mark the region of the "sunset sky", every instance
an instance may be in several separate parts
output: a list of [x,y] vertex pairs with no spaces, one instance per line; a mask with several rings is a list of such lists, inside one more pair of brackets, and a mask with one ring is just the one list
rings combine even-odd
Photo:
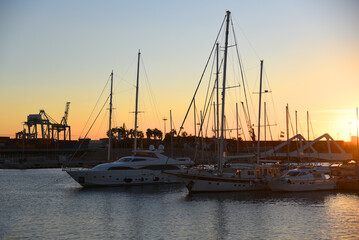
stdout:
[[[147,128],[158,128],[164,131],[164,117],[168,118],[172,109],[174,125],[178,131],[199,80],[226,11],[230,9],[234,24],[245,69],[250,93],[258,92],[259,60],[264,59],[264,88],[273,92],[263,100],[268,101],[270,122],[277,125],[272,129],[275,140],[285,128],[285,105],[289,105],[292,123],[297,109],[302,134],[307,137],[306,115],[308,110],[316,137],[328,132],[335,139],[347,140],[357,132],[356,109],[359,104],[359,0],[334,0],[216,1],[212,0],[188,1],[144,1],[105,1],[1,0],[0,8],[0,136],[15,137],[16,132],[21,131],[28,114],[37,114],[42,108],[59,123],[64,113],[66,101],[71,102],[68,121],[72,128],[72,140],[84,135],[84,127],[113,69],[114,72],[114,127],[125,123],[128,128],[133,128],[134,120],[135,90],[137,53],[140,48],[142,55],[140,77],[140,104],[139,129],[145,132]],[[108,122],[106,112],[99,119],[89,136],[94,139],[104,137]],[[185,127],[186,132],[193,134],[193,128],[190,122]],[[253,115],[257,115],[255,95],[253,95]],[[233,119],[228,114],[230,128],[235,127]],[[168,119],[166,130],[170,128]],[[104,94],[108,94],[107,87]]]

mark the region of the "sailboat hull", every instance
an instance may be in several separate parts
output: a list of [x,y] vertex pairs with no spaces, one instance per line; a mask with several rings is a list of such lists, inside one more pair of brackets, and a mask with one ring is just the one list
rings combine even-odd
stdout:
[[204,175],[187,173],[167,173],[176,176],[185,182],[187,188],[191,193],[208,192],[233,192],[250,191],[269,190],[268,184],[266,182],[256,179],[240,179],[233,177],[220,176],[208,175],[209,176]]

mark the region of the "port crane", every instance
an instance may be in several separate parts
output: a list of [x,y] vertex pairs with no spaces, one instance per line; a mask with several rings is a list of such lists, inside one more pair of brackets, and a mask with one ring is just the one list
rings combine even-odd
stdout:
[[[44,109],[40,110],[39,114],[31,114],[27,116],[27,120],[24,124],[24,129],[16,134],[16,138],[19,139],[25,138],[28,139],[42,139],[63,140],[67,140],[71,141],[71,128],[67,122],[70,102],[66,102],[65,111],[64,115],[59,123],[47,114]],[[60,139],[60,136],[63,131],[63,139]]]

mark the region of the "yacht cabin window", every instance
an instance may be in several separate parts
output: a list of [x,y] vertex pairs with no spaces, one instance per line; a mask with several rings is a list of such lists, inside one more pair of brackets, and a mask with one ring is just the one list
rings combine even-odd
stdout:
[[313,177],[316,178],[321,178],[322,177],[320,173],[313,173]]
[[303,176],[308,174],[306,172],[302,172],[297,176]]
[[120,159],[119,158],[118,162],[129,162],[133,159],[129,157],[125,157]]
[[133,159],[132,162],[138,162],[143,161],[147,161],[147,159],[137,158],[135,159]]
[[156,154],[149,152],[136,152],[135,151],[134,156],[145,157],[147,157],[158,158]]
[[286,176],[296,176],[300,173],[298,171],[289,171]]

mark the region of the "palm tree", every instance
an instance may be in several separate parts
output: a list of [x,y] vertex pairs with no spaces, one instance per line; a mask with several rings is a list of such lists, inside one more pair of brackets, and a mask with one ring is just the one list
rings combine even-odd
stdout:
[[125,127],[126,126],[121,126],[123,127],[118,128],[118,132],[120,135],[121,139],[127,139],[127,131]]
[[146,132],[146,135],[149,142],[150,142],[150,140],[153,135],[153,132],[149,127]]
[[170,132],[170,134],[173,138],[177,133],[178,132],[174,129],[173,128]]
[[[113,139],[117,137],[116,133],[119,131],[117,129],[119,128],[112,128],[111,131],[111,138]],[[106,134],[109,138],[109,129]]]
[[153,134],[155,142],[158,136],[159,139],[162,139],[163,134],[162,131],[158,130],[160,129],[155,128],[154,130],[153,128]]
[[130,137],[130,138],[134,138],[135,133],[134,129],[130,129],[128,132],[128,133]]
[[137,137],[141,139],[144,138],[144,134],[143,131],[137,131]]

